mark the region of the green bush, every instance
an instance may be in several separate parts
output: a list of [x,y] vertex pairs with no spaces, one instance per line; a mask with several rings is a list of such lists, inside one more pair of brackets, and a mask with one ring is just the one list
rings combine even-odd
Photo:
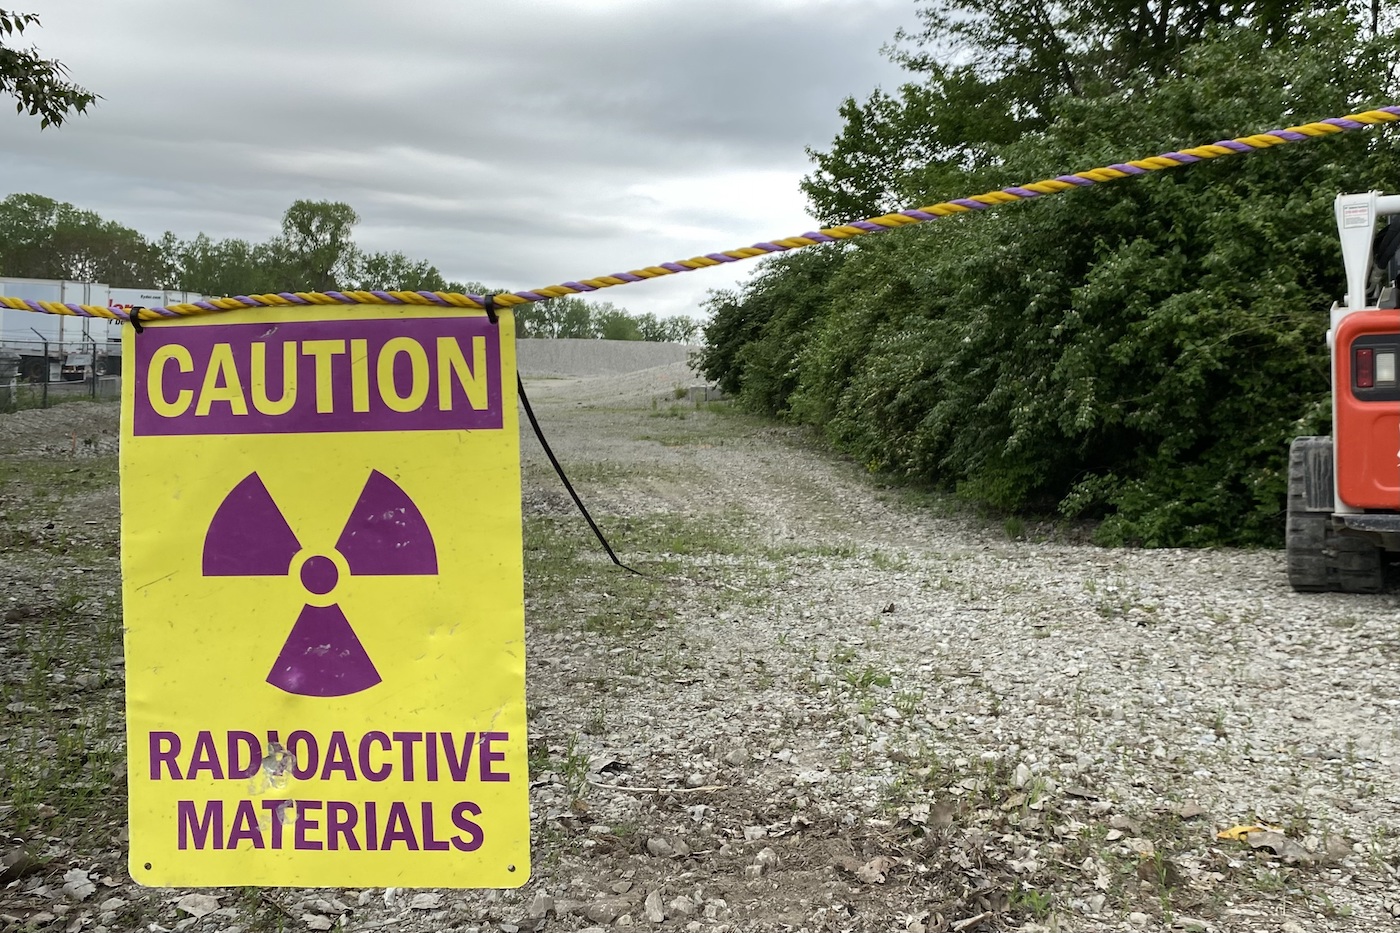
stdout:
[[[1101,539],[1158,546],[1276,543],[1281,539],[1285,449],[1291,436],[1328,431],[1326,311],[1344,288],[1332,207],[1336,193],[1397,186],[1400,138],[1382,129],[1285,146],[1003,207],[771,262],[745,291],[715,300],[704,364],[707,374],[758,410],[819,426],[833,442],[869,466],[954,488],[970,500],[998,507],[1103,519]],[[1301,20],[1290,43],[1271,42],[1246,29],[1221,32],[1185,52],[1178,73],[1106,97],[1058,99],[1046,128],[997,149],[996,165],[967,177],[969,193],[1147,155],[1372,106],[1390,89],[1382,62],[1395,60],[1394,37],[1366,39],[1357,23],[1334,14]]]

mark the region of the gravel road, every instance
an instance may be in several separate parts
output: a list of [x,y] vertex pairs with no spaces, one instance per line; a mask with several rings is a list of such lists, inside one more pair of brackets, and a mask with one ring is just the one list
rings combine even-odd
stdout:
[[[49,840],[53,867],[0,889],[0,914],[23,919],[63,893],[63,869],[104,865],[124,906],[105,913],[86,899],[49,915],[54,929],[122,931],[128,922],[204,930],[287,929],[541,931],[624,926],[699,931],[1077,930],[1400,931],[1400,601],[1395,596],[1297,595],[1288,589],[1279,551],[1106,550],[1076,542],[1076,531],[984,521],[935,496],[885,486],[791,430],[675,396],[695,378],[679,363],[629,374],[526,381],[550,441],[633,576],[608,564],[531,438],[524,438],[524,496],[534,865],[531,881],[516,892],[214,891],[200,920],[175,905],[184,892],[138,890],[95,844]],[[77,405],[0,417],[0,456],[83,457],[112,452],[115,406]],[[6,554],[9,609],[44,600],[51,578]],[[107,515],[116,505],[113,492],[81,498],[84,514]],[[1261,827],[1237,840],[1217,836],[1235,826]]]
[[[794,432],[700,411],[658,442],[648,424],[668,420],[634,407],[680,377],[663,369],[619,379],[550,383],[535,390],[553,445],[574,462],[625,467],[588,496],[614,524],[665,512],[737,536],[743,547],[689,556],[673,579],[675,615],[644,637],[584,638],[574,631],[532,634],[538,730],[558,735],[587,717],[572,683],[608,683],[605,727],[587,739],[587,755],[617,768],[595,783],[679,789],[649,802],[605,786],[589,788],[589,816],[604,824],[641,821],[644,852],[654,837],[682,839],[691,856],[619,858],[618,865],[684,894],[734,929],[948,929],[984,914],[987,925],[1061,922],[1064,929],[1400,930],[1400,617],[1395,596],[1297,595],[1288,588],[1280,551],[1111,550],[1008,532],[938,502],[879,487],[854,466],[813,448]],[[536,468],[525,501],[538,512],[564,507]],[[607,884],[576,887],[592,861],[581,857],[568,871],[575,901],[608,896]],[[1238,824],[1274,829],[1239,842],[1215,838]],[[666,652],[679,644],[681,675],[667,671]],[[528,614],[542,627],[552,610],[543,604]]]

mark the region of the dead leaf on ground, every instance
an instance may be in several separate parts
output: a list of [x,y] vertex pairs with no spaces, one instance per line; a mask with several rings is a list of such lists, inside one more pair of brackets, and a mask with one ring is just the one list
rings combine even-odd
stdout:
[[1290,863],[1312,863],[1317,858],[1314,854],[1299,844],[1278,832],[1268,831],[1248,834],[1247,842],[1253,849],[1267,848],[1284,861]]
[[1137,867],[1137,874],[1140,879],[1160,888],[1173,889],[1182,886],[1184,879],[1182,873],[1176,864],[1171,860],[1165,857],[1154,857],[1141,860]]
[[901,820],[916,825],[922,825],[927,823],[929,819],[931,811],[931,805],[925,802],[920,802],[912,805],[901,813]]
[[955,802],[939,802],[934,805],[930,812],[930,822],[932,826],[943,828],[951,826],[959,812],[959,805]]
[[220,908],[218,897],[210,895],[197,893],[191,893],[181,897],[176,903],[176,908],[196,919],[202,918]]
[[0,886],[43,869],[46,863],[22,849],[17,849],[0,856]]
[[1179,817],[1184,820],[1189,820],[1203,815],[1208,811],[1195,800],[1184,803],[1177,811]]
[[588,764],[588,773],[600,774],[617,773],[626,769],[627,765],[621,760],[610,755],[598,755],[590,757]]
[[1250,834],[1264,832],[1281,832],[1280,828],[1254,824],[1239,824],[1218,832],[1216,838],[1220,840],[1235,841],[1245,841]]
[[73,899],[77,901],[84,901],[93,894],[96,887],[85,870],[75,868],[65,872],[63,890]]
[[863,882],[869,884],[883,884],[890,869],[896,864],[896,860],[887,856],[876,856],[855,870],[856,877]]

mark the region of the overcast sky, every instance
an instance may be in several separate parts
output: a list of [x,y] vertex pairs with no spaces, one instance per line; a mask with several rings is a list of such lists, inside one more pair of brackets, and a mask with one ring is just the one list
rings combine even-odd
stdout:
[[[346,201],[361,215],[355,241],[367,250],[397,250],[435,264],[447,278],[515,290],[626,270],[813,229],[797,182],[810,168],[803,147],[826,148],[841,126],[836,111],[843,97],[899,85],[901,73],[879,53],[900,26],[915,26],[914,0],[409,0],[129,0],[119,3],[25,0],[14,5],[43,19],[24,39],[69,66],[73,80],[104,97],[92,111],[55,130],[0,105],[0,195],[32,191],[89,209],[155,238],[165,231],[262,240],[276,233],[282,212],[297,198]],[[611,289],[601,295],[635,312],[698,314],[707,289],[730,287],[754,269],[752,262]]]

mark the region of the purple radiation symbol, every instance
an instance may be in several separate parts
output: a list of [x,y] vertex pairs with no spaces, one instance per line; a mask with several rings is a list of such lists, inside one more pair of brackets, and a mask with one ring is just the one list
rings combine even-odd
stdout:
[[[425,519],[405,491],[383,473],[372,471],[334,547],[344,560],[351,576],[433,575],[437,573],[436,547]],[[382,679],[339,605],[318,606],[307,603],[302,609],[265,681],[295,695],[326,697],[351,695],[377,685]],[[256,471],[235,486],[219,506],[205,536],[202,567],[204,576],[286,576],[302,547]],[[334,559],[317,553],[303,562],[297,578],[309,595],[324,598],[339,585],[340,571]]]

